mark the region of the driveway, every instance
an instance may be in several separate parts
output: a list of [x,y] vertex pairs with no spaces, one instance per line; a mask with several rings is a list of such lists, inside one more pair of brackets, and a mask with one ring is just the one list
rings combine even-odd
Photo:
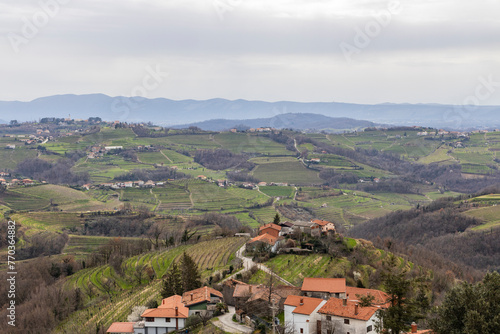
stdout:
[[223,315],[218,317],[218,320],[213,322],[214,325],[229,333],[242,333],[249,334],[253,332],[252,328],[248,327],[249,326],[242,325],[237,322],[232,322],[232,318],[235,313],[235,309],[233,306],[229,306],[229,312]]
[[[269,274],[271,274],[277,279],[283,283],[290,286],[293,286],[293,284],[284,279],[273,272],[266,266],[263,264],[258,263],[254,262],[251,258],[242,256],[246,246],[244,244],[236,253],[236,257],[242,260],[243,266],[243,270],[239,272],[239,273],[244,272],[249,270],[254,266],[255,266],[259,269]],[[226,280],[230,278],[234,278],[235,277],[237,273],[236,273],[224,279]]]

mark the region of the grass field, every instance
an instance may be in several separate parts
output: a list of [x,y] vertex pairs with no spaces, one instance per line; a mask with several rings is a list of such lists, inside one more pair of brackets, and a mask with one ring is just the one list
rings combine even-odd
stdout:
[[235,133],[226,132],[214,135],[213,138],[214,142],[220,144],[222,148],[226,149],[238,154],[245,153],[269,156],[278,155],[282,155],[291,156],[295,153],[287,150],[286,150],[284,145],[275,142],[266,137],[257,134]]
[[289,198],[293,198],[293,196],[295,192],[295,188],[293,187],[273,186],[259,186],[259,190],[267,195],[272,197]]
[[[500,206],[494,205],[496,206],[491,206],[475,209],[469,210],[464,213],[467,215],[476,218],[482,221],[484,223],[471,229],[474,230],[484,230],[492,228],[496,228],[500,227]],[[499,201],[500,199],[498,196],[497,198]]]
[[269,182],[279,182],[298,185],[317,184],[321,184],[323,181],[318,177],[318,172],[304,167],[300,161],[291,158],[291,159],[279,162],[271,162],[260,164],[252,171],[253,176],[262,181]]

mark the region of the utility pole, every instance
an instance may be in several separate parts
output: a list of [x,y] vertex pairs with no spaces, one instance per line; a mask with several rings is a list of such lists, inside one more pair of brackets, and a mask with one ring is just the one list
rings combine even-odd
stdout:
[[272,314],[272,334],[276,334],[276,321],[275,323],[276,310],[277,312],[279,308],[276,304],[274,300],[273,299],[271,308]]

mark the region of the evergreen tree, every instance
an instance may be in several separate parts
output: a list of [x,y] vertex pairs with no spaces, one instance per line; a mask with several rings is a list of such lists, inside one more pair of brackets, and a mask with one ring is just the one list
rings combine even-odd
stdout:
[[280,221],[280,216],[277,212],[274,218],[273,223],[279,225]]
[[178,266],[174,261],[166,275],[166,277],[163,281],[163,286],[161,292],[162,298],[166,298],[175,295],[182,295],[183,291],[182,276]]
[[446,295],[442,305],[438,308],[434,318],[430,322],[431,328],[438,334],[450,333],[459,334],[479,334],[483,333],[496,334],[500,334],[500,274],[496,272],[486,274],[483,281],[474,285],[465,282],[452,288]]
[[181,271],[183,291],[184,292],[199,288],[202,286],[201,281],[201,276],[198,270],[198,266],[190,256],[184,251],[181,263]]
[[[384,264],[384,272],[382,275],[385,291],[390,297],[385,301],[391,305],[388,308],[379,310],[379,314],[380,320],[376,326],[379,331],[383,329],[389,330],[390,334],[400,334],[408,331],[412,322],[417,321],[424,318],[430,304],[428,296],[429,288],[427,279],[421,275],[414,278],[409,277],[409,272],[405,269],[400,269],[399,260],[394,255],[390,255],[388,259]],[[361,306],[367,306],[372,303],[373,298],[361,298]]]

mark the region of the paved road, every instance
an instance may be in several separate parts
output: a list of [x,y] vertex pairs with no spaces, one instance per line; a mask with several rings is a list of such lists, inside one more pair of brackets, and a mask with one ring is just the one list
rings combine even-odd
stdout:
[[[250,270],[254,265],[256,266],[261,270],[269,274],[271,274],[277,279],[283,283],[290,286],[293,286],[293,284],[282,278],[276,274],[271,271],[268,267],[264,265],[259,263],[255,263],[251,258],[242,256],[245,249],[245,245],[243,245],[236,253],[236,257],[242,260],[243,264],[243,270],[239,272],[238,273],[241,273]],[[237,274],[237,273],[226,278],[227,279],[232,278]]]
[[229,312],[223,315],[218,317],[219,321],[214,321],[214,325],[229,333],[242,333],[246,334],[248,333],[252,333],[253,329],[249,327],[232,321],[232,317],[235,313],[235,309],[233,306],[229,306]]

